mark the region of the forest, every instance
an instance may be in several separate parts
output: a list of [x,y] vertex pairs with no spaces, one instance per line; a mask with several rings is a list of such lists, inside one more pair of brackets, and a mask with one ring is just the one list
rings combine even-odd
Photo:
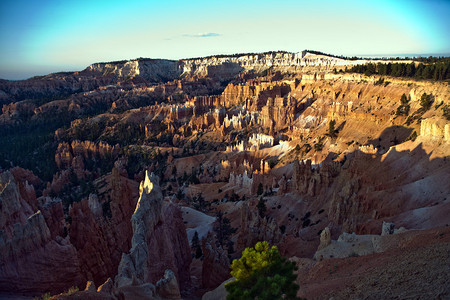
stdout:
[[346,72],[355,73],[361,73],[367,76],[374,75],[384,75],[396,77],[405,77],[429,80],[442,81],[450,79],[450,57],[433,57],[429,58],[418,59],[420,63],[415,62],[407,63],[370,63],[362,65],[356,65],[348,69],[345,69]]

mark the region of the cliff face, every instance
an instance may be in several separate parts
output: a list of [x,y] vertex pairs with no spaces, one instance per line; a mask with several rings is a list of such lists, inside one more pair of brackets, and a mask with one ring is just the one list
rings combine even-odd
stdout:
[[77,250],[77,255],[81,265],[81,272],[83,277],[94,282],[97,286],[105,282],[108,277],[114,277],[117,273],[117,268],[121,259],[122,253],[127,251],[130,247],[132,235],[132,228],[130,220],[133,213],[137,198],[137,184],[133,181],[120,176],[118,169],[114,168],[111,175],[104,178],[105,190],[108,194],[108,201],[100,202],[96,194],[92,194],[86,199],[73,203],[72,207],[69,211],[71,222],[69,234],[71,242]]
[[134,60],[125,62],[111,63],[98,63],[90,65],[85,71],[98,72],[103,76],[112,75],[123,78],[126,77],[131,77],[140,76],[150,82],[163,82],[175,79],[179,77],[181,73],[178,65],[176,61],[165,60],[161,59],[148,59],[144,60]]
[[202,77],[209,76],[214,77],[221,74],[234,75],[243,70],[253,70],[259,72],[271,67],[278,69],[286,69],[292,67],[321,67],[330,68],[336,66],[348,65],[362,63],[361,61],[350,61],[322,55],[316,55],[304,51],[297,53],[278,52],[261,54],[254,54],[235,56],[216,57],[182,60],[180,64],[183,70],[183,76],[189,76],[196,75]]

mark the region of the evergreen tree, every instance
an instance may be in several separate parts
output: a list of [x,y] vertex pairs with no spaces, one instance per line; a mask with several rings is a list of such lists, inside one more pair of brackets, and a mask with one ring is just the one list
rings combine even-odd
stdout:
[[218,243],[223,247],[228,244],[228,242],[232,234],[236,232],[236,228],[232,227],[229,219],[225,217],[223,217],[223,213],[219,211],[216,216],[217,219],[214,228],[215,231],[217,236]]
[[195,258],[199,258],[203,255],[199,240],[198,233],[199,232],[195,231],[194,235],[191,241],[191,247],[195,252]]
[[426,93],[423,93],[420,100],[420,104],[425,111],[426,111],[431,107],[432,101],[431,95],[427,95]]
[[401,103],[399,107],[397,108],[396,115],[407,115],[409,114],[410,106],[408,103],[410,101],[406,98],[408,97],[404,94],[401,96],[400,103]]
[[400,101],[402,105],[404,105],[408,103],[408,100],[406,95],[404,94],[402,94]]
[[335,135],[335,127],[336,121],[334,120],[330,120],[329,124],[329,128],[328,129],[330,137],[334,137]]
[[228,283],[225,287],[228,293],[227,300],[238,300],[256,299],[260,300],[297,299],[296,295],[299,287],[295,282],[297,275],[293,273],[297,269],[294,262],[290,262],[285,258],[281,256],[276,246],[269,247],[269,243],[265,241],[256,243],[255,248],[246,248],[243,253],[241,258],[233,261],[231,268],[231,275],[235,277],[235,281]]
[[257,205],[258,212],[260,216],[260,217],[264,217],[267,209],[264,198],[262,197],[260,197],[260,198]]
[[257,190],[257,195],[262,195],[263,193],[264,192],[262,183],[259,183]]
[[406,68],[406,76],[410,77],[414,77],[415,73],[415,65],[413,61],[412,63],[408,64]]

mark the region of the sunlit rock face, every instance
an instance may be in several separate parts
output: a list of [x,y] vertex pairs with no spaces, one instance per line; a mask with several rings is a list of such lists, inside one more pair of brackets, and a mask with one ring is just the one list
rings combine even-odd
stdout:
[[426,139],[431,141],[435,141],[440,142],[438,141],[450,142],[450,124],[444,120],[435,118],[429,118],[421,121],[420,131],[420,135]]
[[98,72],[105,76],[108,75],[114,75],[120,77],[131,77],[140,76],[151,82],[158,82],[176,79],[181,75],[180,69],[177,62],[168,60],[158,59],[150,59],[146,60],[137,60],[115,63],[98,63],[90,65],[86,70],[94,72]]

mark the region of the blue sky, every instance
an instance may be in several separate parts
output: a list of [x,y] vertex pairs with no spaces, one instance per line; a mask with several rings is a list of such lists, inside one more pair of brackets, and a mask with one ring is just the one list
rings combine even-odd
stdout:
[[129,59],[141,57],[176,59],[209,55],[284,50],[295,52],[307,49],[312,49],[339,55],[356,55],[437,54],[450,53],[450,1],[443,0],[375,1],[316,0],[304,1],[241,1],[215,1],[211,0],[173,1],[58,0],[27,1],[23,0],[1,0],[0,8],[0,78],[11,79],[22,79],[58,71],[81,70],[95,62]]

